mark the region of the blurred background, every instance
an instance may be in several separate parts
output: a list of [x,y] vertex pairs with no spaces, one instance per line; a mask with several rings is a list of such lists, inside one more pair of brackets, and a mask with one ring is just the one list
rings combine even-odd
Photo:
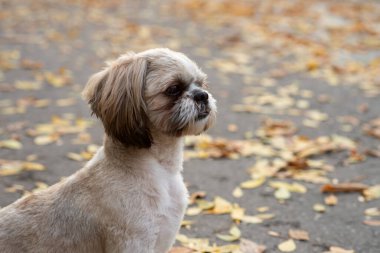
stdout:
[[0,206],[6,206],[22,196],[45,188],[78,170],[92,155],[102,143],[103,129],[79,95],[90,75],[98,71],[110,60],[128,51],[138,52],[149,48],[164,47],[183,52],[199,64],[208,75],[211,91],[218,100],[218,124],[204,135],[186,139],[184,176],[191,195],[189,207],[172,253],[197,252],[330,252],[337,253],[351,252],[376,253],[380,248],[380,29],[380,1],[268,0],[264,1],[206,0],[123,1],[119,0],[50,1],[46,0],[0,0]]

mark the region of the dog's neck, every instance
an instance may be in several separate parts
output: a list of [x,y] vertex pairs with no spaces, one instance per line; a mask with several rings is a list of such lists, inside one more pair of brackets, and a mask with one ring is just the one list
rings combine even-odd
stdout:
[[132,160],[134,164],[139,161],[145,161],[147,157],[151,157],[155,160],[166,170],[171,173],[177,173],[182,170],[183,156],[183,137],[173,137],[161,134],[156,134],[152,133],[153,141],[152,145],[149,149],[144,148],[128,147],[119,142],[114,141],[110,137],[106,135],[104,139],[104,151],[107,158],[116,161],[126,164]]

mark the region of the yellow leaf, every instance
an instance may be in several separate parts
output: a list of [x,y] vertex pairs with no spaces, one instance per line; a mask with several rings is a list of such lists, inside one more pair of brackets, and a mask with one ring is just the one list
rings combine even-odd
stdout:
[[29,171],[40,171],[45,170],[45,166],[41,164],[33,162],[23,162],[23,169]]
[[295,240],[290,239],[288,240],[283,242],[278,245],[278,249],[282,252],[292,252],[296,250],[296,245],[294,241]]
[[214,204],[215,204],[214,208],[209,211],[214,214],[222,214],[231,213],[231,212],[233,209],[233,207],[231,203],[224,199],[220,197],[215,197]]
[[0,147],[3,147],[8,149],[19,150],[22,148],[22,143],[16,140],[10,139],[8,140],[6,140],[0,141]]
[[34,81],[16,81],[15,86],[16,89],[23,90],[38,90],[42,87],[40,82]]
[[279,200],[285,200],[291,198],[291,194],[288,189],[284,188],[280,188],[276,190],[274,194],[275,198]]
[[234,236],[239,237],[241,236],[241,232],[237,226],[232,226],[229,232],[230,232],[230,234]]
[[194,221],[188,220],[182,220],[181,222],[181,226],[188,227],[189,226],[190,227],[193,223],[194,225]]
[[57,139],[58,141],[58,136],[56,135],[41,135],[43,136],[39,136],[34,139],[34,143],[37,145],[45,145],[50,144],[56,141]]
[[232,195],[236,198],[241,198],[243,196],[243,192],[241,188],[240,187],[236,187],[233,192]]
[[69,152],[66,156],[70,159],[76,161],[83,161],[83,157],[79,154],[70,152],[70,154]]
[[308,192],[307,191],[306,187],[298,183],[294,183],[290,184],[285,182],[275,181],[271,181],[270,183],[269,181],[269,186],[270,186],[276,189],[284,188],[291,192],[304,193]]
[[380,216],[380,209],[378,206],[377,208],[375,207],[371,208],[369,208],[365,210],[364,214],[367,216]]
[[191,207],[187,209],[186,214],[186,215],[190,216],[194,216],[200,214],[202,211],[202,209],[198,207]]
[[265,182],[266,178],[264,177],[260,177],[260,178],[249,180],[241,183],[240,186],[241,188],[246,189],[251,189],[256,188],[260,186]]
[[0,169],[0,176],[7,176],[19,174],[22,170],[22,166],[20,165],[16,165],[14,166],[5,166]]
[[254,215],[260,219],[264,220],[268,220],[274,218],[275,216],[274,214],[268,213],[264,213],[260,214]]
[[256,216],[248,216],[246,215],[242,217],[241,221],[245,222],[246,223],[254,224],[258,224],[263,222],[263,220]]
[[42,182],[36,182],[35,184],[36,186],[35,190],[34,188],[32,192],[35,193],[42,190],[47,188],[49,187],[46,183]]
[[65,99],[60,99],[56,100],[56,105],[60,107],[63,107],[70,106],[76,103],[76,99],[74,98],[63,98]]
[[314,211],[322,213],[326,211],[326,207],[322,204],[321,204],[318,203],[314,205],[313,208]]
[[84,151],[80,153],[80,156],[85,160],[89,160],[93,157],[93,153],[88,152]]
[[231,213],[231,218],[235,220],[239,220],[239,221],[243,219],[245,211],[245,209],[238,207],[239,208],[234,208]]
[[379,185],[375,185],[368,188],[369,189],[364,190],[363,194],[364,194],[366,200],[368,201],[378,199],[380,198],[380,183]]
[[221,240],[230,242],[235,241],[239,239],[241,235],[241,232],[237,226],[233,226],[229,231],[230,235],[228,235],[216,234],[217,238],[221,239]]
[[176,240],[182,243],[187,243],[189,239],[188,238],[186,235],[181,234],[177,234],[176,236]]
[[212,202],[210,202],[202,199],[198,199],[197,201],[196,199],[196,203],[200,209],[204,210],[208,210],[214,207],[216,205]]

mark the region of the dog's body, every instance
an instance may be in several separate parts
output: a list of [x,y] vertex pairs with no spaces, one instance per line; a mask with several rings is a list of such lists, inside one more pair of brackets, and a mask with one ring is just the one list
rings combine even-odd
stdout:
[[[3,209],[0,213],[0,252],[6,253],[27,252],[63,252],[94,252],[166,252],[172,244],[175,234],[178,230],[187,202],[187,192],[180,173],[182,169],[182,161],[176,158],[181,156],[181,143],[164,143],[151,148],[152,152],[150,156],[139,150],[119,150],[107,145],[99,150],[92,160],[84,168],[65,180],[41,192],[22,199]],[[135,167],[128,167],[131,163]]]
[[[25,197],[0,210],[0,252],[5,253],[27,252],[34,253],[54,252],[93,253],[101,252],[150,253],[163,253],[168,251],[173,243],[187,204],[187,191],[182,178],[182,154],[183,136],[187,134],[198,134],[210,126],[215,117],[215,100],[198,86],[194,88],[193,81],[199,81],[197,75],[205,75],[184,55],[164,49],[148,50],[140,54],[123,56],[113,65],[92,77],[86,87],[84,95],[91,105],[93,111],[102,121],[106,131],[104,145],[86,166],[73,175],[41,192]],[[178,95],[178,84],[170,84],[172,77],[173,71],[175,77],[192,76],[193,77]],[[162,65],[167,66],[169,71],[160,73]],[[143,98],[137,97],[140,91]]]

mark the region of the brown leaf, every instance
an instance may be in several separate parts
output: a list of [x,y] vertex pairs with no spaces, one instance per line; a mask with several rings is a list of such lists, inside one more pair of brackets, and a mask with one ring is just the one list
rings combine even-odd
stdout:
[[252,241],[245,239],[241,239],[240,242],[240,249],[241,253],[264,253],[266,249],[266,246],[258,244]]
[[338,198],[334,195],[330,194],[332,195],[330,195],[326,197],[325,197],[324,201],[326,205],[333,206],[335,206],[338,202]]
[[324,193],[330,193],[351,192],[362,192],[367,189],[368,189],[368,186],[364,184],[360,183],[341,183],[339,184],[326,184],[321,187],[321,192]]
[[40,62],[28,59],[22,59],[20,64],[22,68],[29,70],[34,70],[42,68],[43,64]]
[[206,192],[202,191],[198,191],[193,193],[190,195],[189,201],[189,205],[190,204],[196,203],[194,202],[198,199],[201,199],[206,197]]
[[170,249],[168,253],[189,253],[193,252],[193,250],[185,247],[172,247],[174,248]]
[[330,247],[328,252],[323,252],[326,253],[354,253],[354,250],[347,250],[343,248],[334,246],[332,246]]
[[366,225],[373,226],[380,226],[380,220],[366,220],[362,222]]
[[308,241],[309,239],[309,235],[307,231],[301,230],[296,230],[290,229],[289,232],[289,237],[293,238],[292,239],[304,241]]
[[294,134],[297,130],[293,122],[289,121],[283,121],[270,119],[266,119],[263,123],[263,124],[262,128],[258,130],[257,134],[260,136],[265,136],[269,137],[278,136],[286,136]]
[[380,158],[380,151],[379,149],[375,149],[373,150],[367,150],[365,151],[365,155],[367,155],[373,157]]

